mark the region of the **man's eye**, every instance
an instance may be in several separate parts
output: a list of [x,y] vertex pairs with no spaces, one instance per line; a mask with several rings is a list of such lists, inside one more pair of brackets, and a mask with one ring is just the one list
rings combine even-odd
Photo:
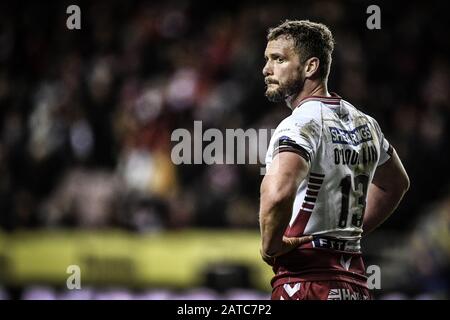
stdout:
[[275,60],[279,63],[281,63],[285,61],[283,58],[279,57]]

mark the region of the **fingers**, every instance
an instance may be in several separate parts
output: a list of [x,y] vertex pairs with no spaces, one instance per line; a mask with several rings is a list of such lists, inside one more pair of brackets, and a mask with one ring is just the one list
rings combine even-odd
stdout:
[[283,237],[283,242],[287,244],[289,247],[294,248],[299,246],[303,244],[311,242],[313,240],[313,236],[304,236],[302,237],[292,237],[294,238]]
[[299,245],[311,242],[313,241],[313,236],[306,236],[298,238],[299,240]]
[[275,262],[275,258],[286,253],[287,253],[292,250],[303,244],[311,242],[313,240],[313,236],[304,236],[302,237],[283,237],[283,246],[280,252],[275,253],[277,254],[271,255],[267,255],[261,248],[260,253],[262,257],[262,258],[268,265],[273,266]]

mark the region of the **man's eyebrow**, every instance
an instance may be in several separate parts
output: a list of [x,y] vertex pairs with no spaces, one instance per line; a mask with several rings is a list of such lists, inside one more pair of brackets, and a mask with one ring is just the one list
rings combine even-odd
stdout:
[[275,53],[276,52],[267,54],[265,54],[264,57],[266,60],[270,57],[273,58],[283,57],[283,54],[277,52]]

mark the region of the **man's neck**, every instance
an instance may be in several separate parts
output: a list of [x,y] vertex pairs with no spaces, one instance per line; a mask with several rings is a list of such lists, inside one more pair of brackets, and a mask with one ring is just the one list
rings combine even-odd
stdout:
[[289,108],[293,111],[300,103],[303,100],[307,97],[312,96],[322,96],[327,97],[331,96],[328,91],[326,83],[320,82],[322,83],[311,83],[307,81],[304,86],[302,90],[295,96],[296,95],[291,96],[286,99],[286,102]]

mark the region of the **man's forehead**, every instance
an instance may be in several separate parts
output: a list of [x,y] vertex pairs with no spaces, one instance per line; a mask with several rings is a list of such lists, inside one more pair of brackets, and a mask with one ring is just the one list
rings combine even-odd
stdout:
[[285,37],[284,35],[273,40],[268,41],[267,46],[265,51],[265,55],[267,55],[271,53],[281,53],[285,54],[294,53],[294,41],[290,38]]

